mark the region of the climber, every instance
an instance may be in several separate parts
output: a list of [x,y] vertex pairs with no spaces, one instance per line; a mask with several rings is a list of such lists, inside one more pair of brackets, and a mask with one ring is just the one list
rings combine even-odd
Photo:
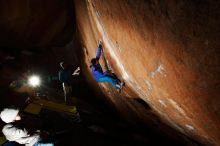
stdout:
[[111,84],[116,90],[117,88],[117,91],[121,92],[122,89],[124,85],[124,82],[121,82],[114,74],[110,74],[110,73],[106,71],[107,72],[103,72],[101,65],[100,66],[99,61],[102,51],[102,42],[100,41],[98,46],[98,50],[96,56],[96,58],[91,59],[91,66],[90,66],[92,70],[92,74],[95,80],[99,83],[107,82]]
[[0,114],[0,118],[1,118],[3,122],[8,123],[3,127],[2,132],[6,138],[9,142],[16,142],[23,145],[28,146],[54,146],[54,144],[49,142],[47,143],[45,143],[42,141],[46,139],[45,134],[44,134],[38,130],[33,130],[34,128],[31,129],[29,125],[25,120],[21,119],[21,117],[18,109],[10,108],[6,108],[2,110]]
[[[67,100],[70,100],[70,96],[72,92],[71,79],[71,75],[68,67],[66,63],[62,61],[61,63],[60,61],[60,69],[58,75],[59,79],[62,83],[64,94],[64,100],[67,104]],[[75,76],[75,75],[79,75],[80,74],[79,70],[80,72],[80,67],[76,67],[78,68],[71,74]]]

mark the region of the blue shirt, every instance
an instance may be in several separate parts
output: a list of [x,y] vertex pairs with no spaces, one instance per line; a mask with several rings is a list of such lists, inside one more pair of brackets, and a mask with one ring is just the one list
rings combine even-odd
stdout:
[[[92,74],[95,80],[98,81],[98,79],[103,78],[101,77],[105,77],[105,72],[104,74],[101,66],[99,63],[97,65],[93,65],[92,68]],[[96,59],[99,60],[101,55],[102,49],[103,48],[99,47],[96,55]]]

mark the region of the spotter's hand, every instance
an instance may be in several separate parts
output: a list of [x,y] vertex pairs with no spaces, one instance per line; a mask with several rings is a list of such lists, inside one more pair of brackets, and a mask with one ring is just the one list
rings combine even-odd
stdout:
[[80,73],[80,67],[77,67],[77,68],[73,73],[72,75],[79,75]]

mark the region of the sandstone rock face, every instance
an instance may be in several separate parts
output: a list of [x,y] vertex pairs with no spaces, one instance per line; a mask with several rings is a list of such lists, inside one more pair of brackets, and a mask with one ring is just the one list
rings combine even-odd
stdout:
[[75,0],[76,19],[80,34],[82,46],[85,53],[85,60],[89,73],[89,63],[90,59],[94,57],[96,52],[98,40],[102,40],[104,44],[104,57],[101,58],[101,64],[111,69],[122,79],[125,81],[126,85],[124,92],[120,95],[112,90],[107,84],[99,85],[102,92],[106,94],[109,101],[120,111],[125,113],[129,109],[138,115],[140,119],[147,121],[147,113],[149,110],[132,101],[134,99],[139,99],[143,101],[151,107],[153,112],[160,116],[161,119],[177,130],[204,143],[207,142],[214,145],[220,145],[220,100],[219,98],[220,90],[220,13],[219,9],[220,3],[217,1],[200,0],[192,1],[180,1],[140,0],[136,1],[132,0]]

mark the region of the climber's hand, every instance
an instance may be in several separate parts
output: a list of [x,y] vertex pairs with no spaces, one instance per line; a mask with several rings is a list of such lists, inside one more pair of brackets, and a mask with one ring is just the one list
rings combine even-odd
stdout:
[[99,40],[99,42],[98,47],[102,49],[102,46],[103,44],[101,40]]

